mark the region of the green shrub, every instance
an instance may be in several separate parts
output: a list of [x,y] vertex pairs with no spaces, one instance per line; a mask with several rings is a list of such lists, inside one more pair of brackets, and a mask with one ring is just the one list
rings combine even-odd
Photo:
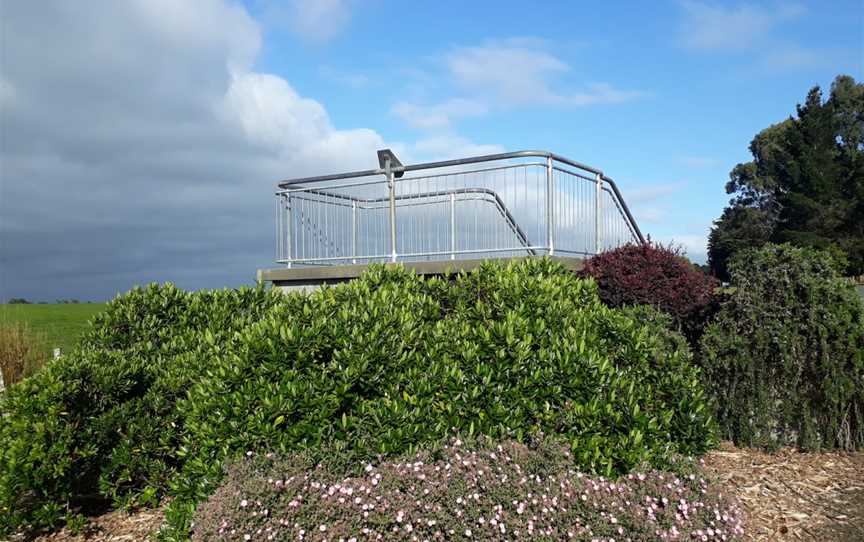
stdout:
[[673,453],[701,454],[712,442],[714,426],[684,339],[671,346],[656,324],[636,320],[601,304],[594,282],[582,280],[549,261],[528,261],[510,265],[486,264],[477,272],[458,276],[454,281],[424,280],[402,270],[372,269],[363,279],[305,297],[295,297],[241,334],[228,355],[216,348],[202,376],[181,404],[188,430],[186,446],[191,455],[173,491],[179,498],[168,517],[174,524],[191,512],[191,503],[208,495],[219,478],[222,459],[249,450],[270,450],[284,453],[302,450],[319,460],[337,455],[347,462],[412,451],[455,430],[470,435],[509,436],[520,440],[537,431],[559,434],[570,443],[575,463],[588,470],[605,474],[620,473],[644,462],[662,466]]
[[506,540],[640,541],[677,540],[735,541],[743,539],[742,509],[705,480],[695,466],[682,461],[677,472],[635,472],[615,480],[574,472],[568,448],[548,438],[524,445],[513,441],[468,443],[455,439],[436,449],[373,465],[347,478],[341,470],[315,464],[305,457],[293,455],[284,458],[253,455],[230,463],[224,483],[195,513],[193,541],[295,540],[392,541],[425,540],[497,541]]
[[83,339],[80,348],[16,387],[0,403],[0,529],[11,530],[22,524],[50,525],[61,517],[74,518],[80,504],[96,496],[124,504],[151,499],[167,490],[175,497],[167,515],[173,529],[165,537],[184,537],[196,503],[208,497],[221,479],[224,460],[250,450],[303,453],[343,464],[409,452],[455,432],[525,439],[538,432],[559,434],[569,443],[574,461],[586,470],[606,474],[625,472],[637,464],[665,465],[676,453],[699,454],[713,442],[714,426],[697,371],[682,339],[663,330],[659,318],[635,318],[601,304],[594,281],[583,280],[545,259],[508,264],[487,264],[477,271],[448,280],[420,278],[401,268],[374,267],[359,280],[309,294],[278,295],[256,290],[186,293],[169,286],[135,290],[111,303]]
[[621,313],[649,328],[658,340],[654,346],[658,351],[657,355],[662,355],[662,351],[686,350],[689,345],[688,340],[677,330],[677,324],[673,316],[651,305],[634,305],[619,308]]
[[763,249],[743,251],[730,265],[731,287],[716,318],[708,327],[701,343],[706,387],[717,395],[719,421],[725,435],[738,443],[768,447],[792,444],[808,450],[831,449],[860,449],[864,443],[864,305],[851,284],[837,275],[829,255],[815,250],[794,248],[788,245],[766,245]]
[[280,297],[258,289],[188,293],[171,286],[152,286],[136,289],[110,303],[85,334],[78,349],[49,364],[43,370],[9,389],[0,403],[0,535],[21,525],[52,526],[62,517],[74,518],[76,508],[99,499],[110,499],[122,504],[133,501],[139,493],[163,492],[179,462],[178,453],[182,424],[174,405],[199,372],[194,353],[203,336],[218,337],[220,342],[227,342],[234,331],[255,320],[267,306],[275,304]]

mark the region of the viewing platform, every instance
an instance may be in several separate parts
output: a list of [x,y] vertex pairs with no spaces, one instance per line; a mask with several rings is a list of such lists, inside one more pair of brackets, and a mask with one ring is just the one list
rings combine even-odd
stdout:
[[378,151],[379,169],[286,180],[279,183],[276,194],[277,268],[258,270],[258,279],[288,289],[305,289],[358,277],[369,263],[403,263],[418,273],[438,275],[475,268],[482,260],[551,256],[575,271],[585,257],[629,243],[644,243],[644,239],[615,182],[597,169],[546,151],[520,151],[404,166],[389,149]]

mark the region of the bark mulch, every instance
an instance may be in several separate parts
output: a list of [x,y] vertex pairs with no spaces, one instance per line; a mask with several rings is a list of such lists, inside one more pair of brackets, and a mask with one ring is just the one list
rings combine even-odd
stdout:
[[[859,542],[864,540],[864,452],[852,454],[836,453],[800,453],[786,449],[771,454],[749,449],[739,449],[725,442],[720,448],[706,455],[704,461],[706,471],[715,481],[738,498],[748,516],[745,526],[747,541],[770,541],[774,542],[801,541]],[[93,518],[83,533],[74,535],[65,530],[37,537],[33,542],[132,542],[152,540],[163,519],[163,510],[138,510],[131,514],[118,510]]]
[[724,443],[719,449],[709,453],[704,459],[706,469],[722,487],[728,488],[740,501],[748,516],[745,527],[749,541],[864,541],[864,453],[800,453],[788,448],[774,453],[764,453],[756,450],[736,448],[729,443]]
[[78,534],[72,534],[65,528],[55,532],[41,535],[34,538],[13,538],[13,542],[24,541],[39,542],[143,542],[155,540],[155,536],[164,518],[164,510],[160,509],[143,509],[132,512],[114,511],[90,518],[89,524]]

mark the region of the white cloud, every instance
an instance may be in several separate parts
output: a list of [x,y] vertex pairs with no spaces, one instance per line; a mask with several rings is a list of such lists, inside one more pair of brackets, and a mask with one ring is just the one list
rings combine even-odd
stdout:
[[[159,36],[162,48],[174,50],[182,46],[201,54],[206,50],[209,54],[225,55],[229,70],[247,69],[257,55],[261,44],[261,38],[257,24],[241,6],[219,0],[180,2],[169,0],[130,0],[131,10],[138,19],[132,25],[138,32]],[[89,29],[97,32],[97,37],[107,37],[116,32],[107,16],[91,15]],[[78,17],[79,24],[88,24],[87,17]],[[117,58],[123,62],[129,58]]]
[[823,52],[819,52],[792,45],[787,45],[783,46],[779,46],[765,54],[761,62],[765,68],[772,71],[784,71],[812,67],[825,66],[832,63],[831,55],[828,55]]
[[753,60],[752,69],[762,73],[777,73],[810,68],[831,68],[840,65],[857,66],[861,52],[848,49],[829,49],[808,43],[803,45],[790,41],[785,27],[804,16],[807,10],[803,5],[795,3],[741,3],[736,5],[721,3],[711,3],[699,0],[679,0],[682,14],[680,38],[683,46],[692,50],[711,52],[747,53]]
[[632,211],[636,219],[639,224],[643,223],[660,224],[664,222],[668,217],[669,213],[668,208],[655,206],[637,205],[639,206],[634,205]]
[[321,139],[332,129],[323,106],[314,100],[300,97],[285,80],[275,75],[247,72],[235,76],[227,90],[222,106],[223,111],[229,119],[237,122],[251,140],[279,152],[285,148],[294,152],[307,142]]
[[602,104],[615,104],[627,102],[647,95],[642,91],[628,91],[617,89],[610,85],[605,83],[592,83],[587,86],[587,92],[576,93],[559,97],[562,103],[577,106],[582,106]]
[[459,86],[471,92],[478,93],[499,106],[539,105],[581,106],[605,103],[619,103],[643,96],[642,91],[620,90],[607,83],[593,83],[586,85],[583,91],[564,91],[555,89],[553,84],[556,77],[571,71],[571,67],[563,61],[540,48],[541,41],[520,39],[490,42],[479,46],[457,48],[445,56],[445,65],[450,75]]
[[276,25],[285,27],[302,39],[311,43],[321,43],[329,41],[338,36],[347,25],[350,19],[350,9],[349,2],[345,0],[289,0],[282,2],[275,0],[264,0],[264,20]]
[[10,106],[15,99],[15,90],[10,83],[3,78],[2,74],[0,74],[0,112],[5,106]]
[[628,102],[646,95],[644,91],[619,89],[608,83],[590,82],[581,84],[580,88],[570,89],[557,79],[573,70],[571,66],[545,50],[545,41],[529,38],[513,38],[506,40],[491,41],[480,45],[454,48],[442,57],[441,74],[412,70],[408,75],[419,81],[417,94],[427,94],[428,88],[445,83],[457,97],[439,101],[429,100],[403,100],[394,105],[390,111],[412,127],[433,131],[449,129],[458,118],[482,116],[497,111],[529,106],[558,107],[580,107]]
[[707,262],[707,233],[703,235],[697,234],[681,234],[663,235],[657,236],[654,240],[662,242],[664,244],[670,244],[682,247],[686,255],[692,262],[703,264]]
[[448,135],[438,135],[422,139],[410,147],[409,152],[424,157],[429,160],[443,160],[461,157],[484,155],[504,152],[503,146],[495,145],[476,144],[460,136],[450,134]]
[[627,198],[627,203],[646,203],[655,201],[668,195],[682,190],[686,186],[686,182],[670,182],[668,183],[662,183],[635,189],[628,191]]
[[[377,166],[375,150],[388,145],[380,134],[368,129],[339,129],[320,102],[300,95],[284,78],[251,69],[261,46],[261,28],[239,5],[221,0],[160,1],[133,0],[104,3],[99,10],[70,8],[67,2],[5,3],[0,28],[5,43],[0,88],[3,138],[0,155],[0,298],[19,296],[52,300],[59,297],[104,299],[139,282],[174,280],[182,287],[223,287],[253,280],[255,268],[272,265],[274,241],[272,192],[278,179]],[[403,159],[484,150],[455,136],[396,147],[411,150]]]
[[652,185],[627,191],[625,198],[633,213],[638,223],[644,223],[661,224],[667,220],[670,212],[669,205],[660,200],[665,200],[670,195],[683,190],[687,183],[683,182],[671,182]]
[[554,75],[566,72],[570,69],[565,63],[544,51],[528,48],[524,43],[502,42],[492,42],[480,46],[459,48],[446,55],[445,62],[448,71],[458,84],[473,91],[480,90],[507,104],[516,105],[557,101],[557,94],[549,87],[549,79]]
[[323,106],[314,100],[302,97],[283,79],[274,75],[249,72],[234,78],[225,96],[221,110],[223,116],[239,125],[249,140],[282,156],[286,165],[324,164],[339,168],[347,164],[366,164],[375,156],[374,150],[386,147],[384,139],[372,129],[337,130],[333,127]]
[[448,128],[454,119],[467,117],[482,116],[488,112],[488,106],[478,101],[460,98],[455,98],[435,105],[421,105],[405,102],[399,102],[392,107],[391,112],[413,127],[424,129],[435,129]]
[[352,72],[345,72],[329,66],[322,66],[319,70],[320,75],[328,80],[335,82],[341,85],[349,87],[353,89],[359,89],[367,87],[373,84],[372,78],[365,74]]
[[718,160],[712,157],[698,156],[680,156],[677,161],[682,165],[693,168],[705,168],[714,166],[718,164]]
[[727,4],[715,4],[692,0],[682,0],[680,4],[684,11],[684,19],[682,23],[682,37],[684,45],[690,48],[704,50],[724,50],[739,51],[751,49],[766,40],[773,29],[782,22],[799,17],[806,11],[799,4],[781,4],[777,6],[769,7],[746,3],[735,6]]

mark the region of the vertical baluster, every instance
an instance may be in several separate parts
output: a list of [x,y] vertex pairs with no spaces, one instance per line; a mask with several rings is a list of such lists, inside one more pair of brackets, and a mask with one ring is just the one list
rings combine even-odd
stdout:
[[391,167],[391,162],[388,157],[385,161],[385,174],[388,182],[389,198],[389,211],[390,233],[390,258],[391,262],[396,262],[397,258],[396,233],[395,185],[395,181]]
[[600,173],[596,174],[595,189],[595,254],[599,254],[602,250],[601,215],[602,202],[601,204],[602,190],[602,178]]

